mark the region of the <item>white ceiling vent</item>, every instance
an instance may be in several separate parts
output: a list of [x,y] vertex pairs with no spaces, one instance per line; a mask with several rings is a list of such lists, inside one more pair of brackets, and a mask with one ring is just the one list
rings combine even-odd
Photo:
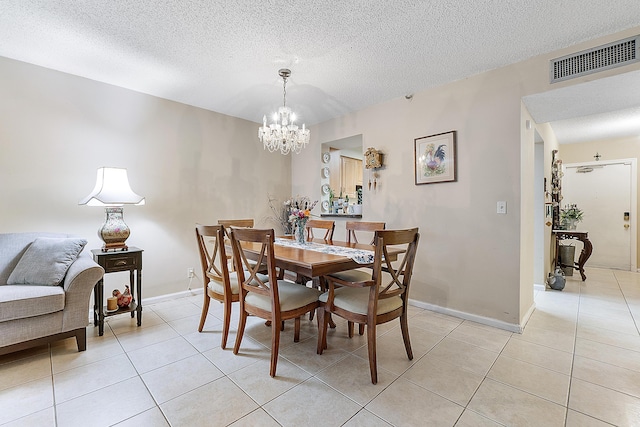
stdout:
[[550,65],[550,83],[554,83],[633,63],[640,61],[640,35],[632,37],[551,60]]

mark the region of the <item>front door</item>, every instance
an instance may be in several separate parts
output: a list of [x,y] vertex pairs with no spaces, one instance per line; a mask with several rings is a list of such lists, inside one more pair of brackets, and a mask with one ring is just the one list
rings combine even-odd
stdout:
[[[630,270],[631,266],[631,237],[635,229],[636,218],[630,218],[631,212],[632,170],[631,162],[618,161],[565,165],[562,180],[562,199],[560,203],[562,208],[575,203],[584,213],[583,220],[576,229],[588,231],[589,238],[593,245],[593,252],[586,266]],[[578,241],[576,251],[576,259],[582,247]]]

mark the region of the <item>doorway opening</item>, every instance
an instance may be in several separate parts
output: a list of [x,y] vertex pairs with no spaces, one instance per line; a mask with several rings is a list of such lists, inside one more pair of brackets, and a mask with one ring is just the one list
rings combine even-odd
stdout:
[[[593,251],[588,263],[590,267],[598,267],[631,271],[637,271],[637,233],[636,229],[637,183],[636,159],[620,159],[593,162],[565,164],[563,168],[564,175],[562,179],[562,207],[575,204],[584,212],[583,219],[578,228],[589,232],[589,239],[593,245]],[[576,247],[576,252],[579,253],[581,247]]]

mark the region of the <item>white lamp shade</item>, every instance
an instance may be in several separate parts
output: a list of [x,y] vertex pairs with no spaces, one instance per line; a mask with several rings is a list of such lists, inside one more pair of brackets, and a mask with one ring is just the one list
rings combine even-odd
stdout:
[[79,202],[80,205],[99,206],[121,206],[125,204],[141,205],[145,205],[145,198],[133,192],[129,184],[126,169],[118,168],[102,167],[97,170],[97,177],[95,187],[91,193]]

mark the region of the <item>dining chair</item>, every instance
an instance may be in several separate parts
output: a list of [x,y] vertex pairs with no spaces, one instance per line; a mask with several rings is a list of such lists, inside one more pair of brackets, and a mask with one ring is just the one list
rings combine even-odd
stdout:
[[[413,359],[408,327],[408,296],[419,237],[418,228],[402,230],[379,230],[375,232],[375,250],[374,263],[369,280],[363,281],[357,275],[354,280],[351,270],[324,276],[329,287],[327,291],[320,296],[321,307],[318,311],[320,330],[316,352],[321,355],[327,344],[327,336],[328,314],[334,314],[354,323],[364,323],[367,327],[367,341],[371,380],[373,384],[377,384],[376,333],[376,325],[388,322],[399,317],[406,352],[409,360]],[[395,262],[390,261],[389,247],[404,249]]]
[[[311,219],[306,222],[305,227],[307,231],[307,240],[311,240],[315,238],[313,231],[314,229],[318,229],[325,230],[323,240],[327,241],[331,241],[333,237],[335,226],[335,221],[331,220],[315,220]],[[305,283],[309,281],[309,280],[313,280],[313,286],[320,289],[320,283],[317,278],[313,278],[303,277],[299,275],[296,278],[296,282],[301,283]],[[313,320],[313,311],[310,314],[310,320]]]
[[232,226],[237,227],[253,228],[254,226],[254,219],[252,218],[250,219],[226,219],[218,220],[218,224],[228,228]]
[[[238,354],[243,336],[248,315],[253,315],[271,321],[272,334],[270,376],[275,377],[278,357],[281,325],[284,320],[295,319],[294,330],[294,342],[298,342],[300,333],[300,317],[306,313],[319,307],[318,297],[321,291],[277,278],[274,251],[275,232],[272,228],[266,230],[242,228],[230,228],[230,237],[240,285],[240,318],[233,353]],[[259,255],[253,264],[242,247],[257,246]],[[256,266],[266,263],[269,281],[262,280]]]
[[198,332],[202,332],[207,316],[211,297],[223,304],[223,324],[221,344],[221,348],[225,349],[228,336],[231,314],[232,302],[239,302],[239,289],[236,273],[229,272],[224,240],[225,233],[223,225],[196,225],[195,230],[202,269],[202,274],[204,289],[204,302]]
[[[216,222],[220,225],[222,225],[226,228],[232,227],[236,227],[253,228],[254,226],[254,218],[249,218],[247,219],[220,219]],[[234,271],[234,264],[231,253],[227,257],[231,270]]]
[[325,230],[325,234],[323,239],[328,241],[332,240],[335,227],[335,221],[331,220],[317,220],[309,219],[306,224],[307,236],[307,240],[314,239],[313,229],[320,229]]
[[[347,243],[359,243],[356,235],[356,231],[364,231],[373,233],[372,239],[369,244],[372,245],[375,243],[375,230],[384,230],[386,227],[386,223],[382,222],[346,221]],[[358,281],[364,281],[370,278],[370,272],[359,270],[354,270],[353,275],[351,279]],[[350,339],[353,335],[353,329],[354,327],[352,322],[348,322],[348,329]],[[359,324],[359,335],[363,335],[365,329],[363,324]],[[355,275],[360,273],[360,277],[356,279]]]
[[352,221],[346,221],[347,241],[349,243],[359,243],[356,235],[356,231],[363,231],[370,232],[374,233],[371,241],[369,244],[373,245],[375,239],[375,231],[379,230],[383,230],[387,227],[385,222],[374,222]]

